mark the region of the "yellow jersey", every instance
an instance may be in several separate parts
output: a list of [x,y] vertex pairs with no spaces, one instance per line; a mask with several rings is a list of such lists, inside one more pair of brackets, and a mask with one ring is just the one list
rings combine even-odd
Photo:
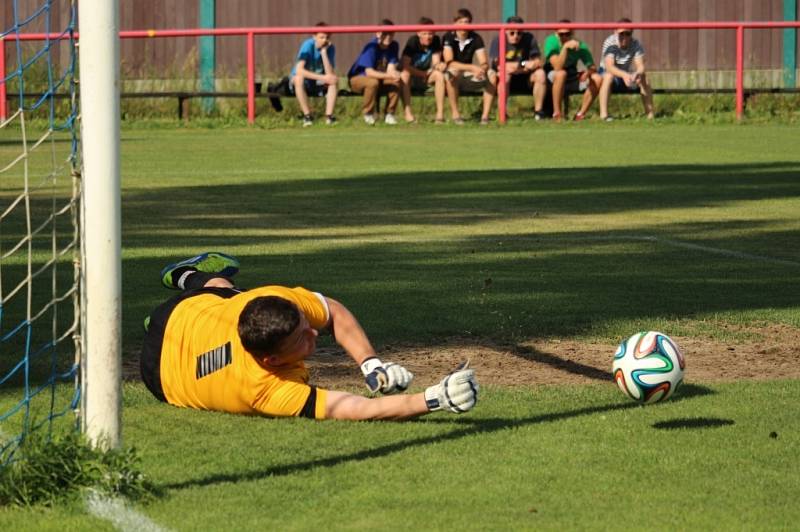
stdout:
[[250,300],[264,296],[276,296],[293,302],[306,317],[312,328],[319,329],[326,327],[330,319],[329,309],[323,295],[298,287],[266,286],[239,293],[228,298],[212,293],[202,293],[185,299],[178,304],[169,316],[162,343],[160,367],[161,382],[167,402],[176,406],[235,413],[274,416],[299,416],[311,394],[316,394],[313,416],[318,419],[324,418],[327,395],[326,390],[315,390],[308,384],[309,374],[302,361],[277,368],[265,368],[243,347],[238,334],[239,315]]

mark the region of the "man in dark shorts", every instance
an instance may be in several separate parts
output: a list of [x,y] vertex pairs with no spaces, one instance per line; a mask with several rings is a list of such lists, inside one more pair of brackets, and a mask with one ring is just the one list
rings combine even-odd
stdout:
[[[450,103],[452,121],[458,125],[464,125],[463,119],[458,108],[458,99],[460,92],[465,91],[471,92],[482,91],[483,99],[481,125],[489,124],[489,116],[496,91],[497,75],[490,68],[484,42],[480,35],[470,30],[459,30],[446,33],[443,39],[443,56],[446,66],[446,84],[448,99]],[[454,19],[454,24],[472,24],[472,15],[469,10],[463,8],[458,10]]]
[[[544,118],[543,109],[547,86],[546,76],[542,66],[541,53],[536,39],[532,33],[516,29],[506,30],[506,95],[515,94],[533,94],[535,119],[540,120]],[[493,70],[499,71],[499,38],[495,37],[492,41],[489,54],[491,59]],[[520,16],[511,16],[505,22],[521,24],[525,21]]]
[[[629,28],[619,28],[603,41],[602,54],[602,65],[599,73],[603,76],[603,80],[600,92],[599,102],[601,119],[608,121],[614,120],[608,114],[608,101],[611,93],[640,93],[647,119],[654,119],[653,95],[651,87],[646,74],[645,61],[645,51],[639,40],[633,38],[633,30]],[[631,20],[627,18],[622,18],[617,22],[630,24]]]
[[[421,393],[404,394],[414,376],[402,366],[378,359],[364,331],[349,310],[337,301],[301,287],[264,286],[244,291],[235,287],[230,278],[238,272],[239,262],[234,257],[218,252],[207,252],[166,267],[161,274],[163,286],[183,291],[157,308],[145,322],[146,332],[140,359],[142,380],[157,399],[179,407],[275,417],[297,416],[315,419],[404,419],[439,410],[461,413],[470,410],[477,401],[478,386],[473,369],[461,367]],[[330,330],[338,343],[362,369],[369,391],[386,395],[372,398],[320,388],[309,384],[309,375],[303,360],[315,352],[317,336],[322,329]]]
[[313,117],[309,103],[309,97],[318,97],[325,96],[326,100],[325,113],[327,125],[335,124],[336,120],[334,113],[335,105],[338,92],[338,78],[335,73],[335,47],[330,40],[330,36],[325,30],[326,23],[320,22],[316,24],[318,31],[302,43],[297,54],[296,61],[290,73],[289,88],[290,92],[296,96],[299,105],[303,114],[303,127],[313,126]]
[[[425,92],[429,86],[433,86],[436,108],[435,123],[444,123],[445,79],[444,75],[445,65],[442,60],[441,53],[442,49],[439,37],[433,31],[422,30],[409,38],[402,52],[401,60],[402,95],[404,107],[404,117],[407,122],[416,122],[411,106],[411,90],[421,93]],[[421,17],[418,23],[422,25],[430,25],[434,24],[433,20],[427,17]]]
[[[574,38],[572,29],[560,28],[555,33],[548,36],[544,42],[545,70],[552,87],[553,106],[554,110],[553,120],[561,121],[562,104],[565,92],[583,92],[584,94],[580,110],[575,115],[575,120],[582,120],[600,90],[602,79],[598,73],[589,47],[585,42]],[[584,70],[578,71],[578,61],[583,62]],[[569,24],[571,20],[563,19],[559,23]]]

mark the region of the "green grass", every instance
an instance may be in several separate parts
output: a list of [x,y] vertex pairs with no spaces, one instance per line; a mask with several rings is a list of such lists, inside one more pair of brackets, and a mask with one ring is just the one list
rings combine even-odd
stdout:
[[[166,262],[212,248],[241,257],[240,284],[301,284],[347,303],[380,348],[390,344],[435,346],[450,341],[519,343],[547,336],[609,341],[609,360],[617,341],[638,329],[660,329],[669,334],[737,340],[729,325],[800,324],[800,186],[796,128],[788,125],[694,125],[624,122],[609,124],[511,124],[507,127],[366,127],[251,129],[165,129],[137,127],[123,131],[123,346],[126,357],[136,356],[143,317],[168,294],[159,285],[158,271]],[[167,495],[138,509],[157,522],[174,529],[325,529],[788,528],[796,521],[798,424],[793,407],[798,381],[713,385],[692,381],[692,353],[687,353],[689,385],[676,400],[644,409],[626,402],[612,384],[508,389],[488,387],[475,411],[463,417],[437,415],[410,423],[342,423],[260,419],[174,409],[154,402],[139,384],[125,386],[124,440],[139,449],[143,469]],[[107,528],[73,502],[47,510],[0,510],[0,529]]]
[[[155,404],[140,387],[126,386],[126,441],[138,445],[144,468],[168,494],[162,499],[138,509],[152,520],[176,530],[280,529],[284,530],[331,529],[544,529],[567,528],[596,529],[769,529],[790,528],[800,515],[796,504],[797,486],[798,421],[792,406],[800,388],[796,380],[765,384],[689,385],[673,401],[651,407],[639,407],[625,400],[611,385],[569,386],[511,389],[487,388],[475,412],[461,417],[437,415],[409,423],[362,423],[271,420],[173,409]],[[3,529],[54,529],[66,522],[79,529],[95,526],[94,519],[80,516],[82,508],[77,504],[47,510],[0,510]]]
[[[745,322],[766,319],[800,325],[797,307],[800,219],[797,174],[800,156],[793,148],[794,127],[690,127],[616,124],[612,127],[450,128],[366,128],[259,131],[130,131],[124,146],[123,230],[127,344],[135,344],[141,319],[164,295],[155,274],[165,262],[206,248],[226,250],[243,258],[242,285],[270,282],[308,285],[351,304],[378,343],[425,343],[452,336],[479,336],[505,340],[550,335],[620,338],[644,326],[684,327],[685,320]],[[619,145],[632,147],[620,156]]]

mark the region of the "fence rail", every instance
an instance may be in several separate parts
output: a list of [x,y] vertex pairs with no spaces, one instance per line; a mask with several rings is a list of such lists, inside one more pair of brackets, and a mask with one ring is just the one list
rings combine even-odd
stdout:
[[[575,30],[614,30],[620,28],[652,30],[722,30],[735,31],[736,39],[735,111],[737,119],[742,120],[744,108],[744,29],[800,29],[800,21],[764,21],[734,22],[639,22],[627,24],[615,22],[601,23],[529,23],[519,24],[497,23],[472,24],[468,25],[440,24],[421,26],[417,24],[385,26],[377,25],[359,25],[325,26],[326,33],[375,33],[384,31],[397,33],[414,32],[424,29],[430,31],[472,30],[477,31],[497,31],[499,35],[499,79],[505,79],[506,29],[553,30],[560,28],[567,28]],[[293,27],[247,27],[206,29],[132,30],[119,31],[120,39],[133,39],[242,36],[246,36],[247,106],[247,121],[252,124],[255,120],[255,35],[285,35],[298,34],[305,35],[314,33],[320,29],[312,26]],[[6,87],[5,42],[18,39],[24,41],[40,41],[57,38],[59,34],[32,33],[30,34],[10,35],[0,40],[0,120],[6,120],[8,103]],[[506,123],[506,88],[504,83],[498,83],[498,121]]]

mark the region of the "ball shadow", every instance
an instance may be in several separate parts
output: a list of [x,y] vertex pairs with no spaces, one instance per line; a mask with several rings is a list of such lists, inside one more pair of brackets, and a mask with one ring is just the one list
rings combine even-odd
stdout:
[[736,423],[730,419],[699,417],[701,418],[680,418],[654,423],[651,427],[658,429],[666,430],[683,429],[702,429],[733,425]]

